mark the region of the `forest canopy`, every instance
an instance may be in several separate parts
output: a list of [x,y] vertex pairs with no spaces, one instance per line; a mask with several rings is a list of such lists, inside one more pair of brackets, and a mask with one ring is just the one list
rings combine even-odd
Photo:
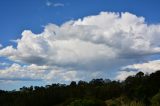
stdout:
[[0,90],[0,106],[160,106],[160,71],[156,71],[156,72],[149,75],[144,75],[143,71],[136,74],[137,75],[127,77],[124,81],[120,82],[121,81],[112,81],[108,79],[92,79],[90,82],[82,81],[77,82],[73,81],[69,84],[71,85],[62,84],[56,83],[58,84],[46,85],[45,87],[41,86],[41,87],[37,86],[25,87],[20,88],[18,91],[8,91]]

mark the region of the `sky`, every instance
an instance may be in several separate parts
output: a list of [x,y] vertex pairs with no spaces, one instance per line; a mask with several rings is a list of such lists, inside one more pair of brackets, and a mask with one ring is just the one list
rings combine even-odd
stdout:
[[23,86],[42,86],[54,83],[64,83],[69,84],[71,80],[77,81],[82,80],[88,81],[94,78],[100,78],[124,81],[126,77],[137,74],[140,70],[146,74],[154,72],[160,69],[160,16],[159,12],[160,8],[160,0],[11,0],[1,0],[0,3],[0,89],[5,90],[9,90],[18,89]]

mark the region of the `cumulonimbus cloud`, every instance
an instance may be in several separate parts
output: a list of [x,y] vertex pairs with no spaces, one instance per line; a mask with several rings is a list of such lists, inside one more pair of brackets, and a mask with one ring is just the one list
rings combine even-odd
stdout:
[[28,30],[23,31],[22,36],[17,42],[17,47],[10,46],[0,49],[0,56],[6,57],[12,61],[21,63],[26,64],[34,64],[38,66],[43,66],[43,65],[59,67],[62,69],[69,68],[75,70],[86,70],[101,71],[105,72],[105,70],[110,70],[131,64],[133,64],[135,60],[138,60],[142,58],[156,54],[160,54],[160,25],[148,24],[145,21],[144,17],[139,17],[133,14],[127,12],[123,13],[106,12],[102,12],[98,15],[85,17],[81,19],[66,22],[60,26],[53,24],[49,24],[45,27],[43,32],[39,34],[34,34],[32,31]]

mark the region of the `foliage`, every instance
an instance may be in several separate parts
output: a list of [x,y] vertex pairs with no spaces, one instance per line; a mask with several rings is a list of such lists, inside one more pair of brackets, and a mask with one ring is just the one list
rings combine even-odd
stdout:
[[151,102],[152,102],[152,106],[160,106],[160,90],[156,95],[152,97]]
[[79,100],[75,100],[68,105],[69,106],[105,106],[105,103],[103,101],[95,99],[77,99]]
[[120,97],[119,97],[115,99],[106,100],[105,102],[107,106],[145,106],[145,104],[143,102],[139,101],[131,100],[126,97],[127,96],[122,96]]
[[104,103],[108,106],[151,106],[149,105],[156,106],[160,106],[160,91],[159,93],[160,87],[160,71],[155,72],[149,75],[144,75],[144,73],[140,72],[138,73],[134,76],[129,76],[126,80],[122,82],[116,81],[112,81],[108,79],[94,79],[89,82],[84,81],[80,81],[78,82],[72,81],[70,85],[60,84],[55,84],[38,87],[38,86],[32,87],[34,86],[28,87],[23,87],[18,91],[6,91],[0,90],[0,106],[68,106],[104,106]]

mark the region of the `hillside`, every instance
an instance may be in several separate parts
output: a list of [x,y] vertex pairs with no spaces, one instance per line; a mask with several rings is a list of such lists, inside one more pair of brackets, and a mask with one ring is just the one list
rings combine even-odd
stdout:
[[23,87],[18,91],[5,91],[1,90],[0,93],[0,106],[160,106],[160,71],[155,72],[149,75],[144,75],[144,73],[140,72],[138,73],[134,76],[129,76],[126,80],[122,82],[116,81],[112,81],[108,79],[105,80],[101,79],[94,79],[89,82],[81,81],[77,83],[74,81],[71,82],[70,85],[61,84],[57,84],[47,85],[44,87],[33,86],[29,87]]

